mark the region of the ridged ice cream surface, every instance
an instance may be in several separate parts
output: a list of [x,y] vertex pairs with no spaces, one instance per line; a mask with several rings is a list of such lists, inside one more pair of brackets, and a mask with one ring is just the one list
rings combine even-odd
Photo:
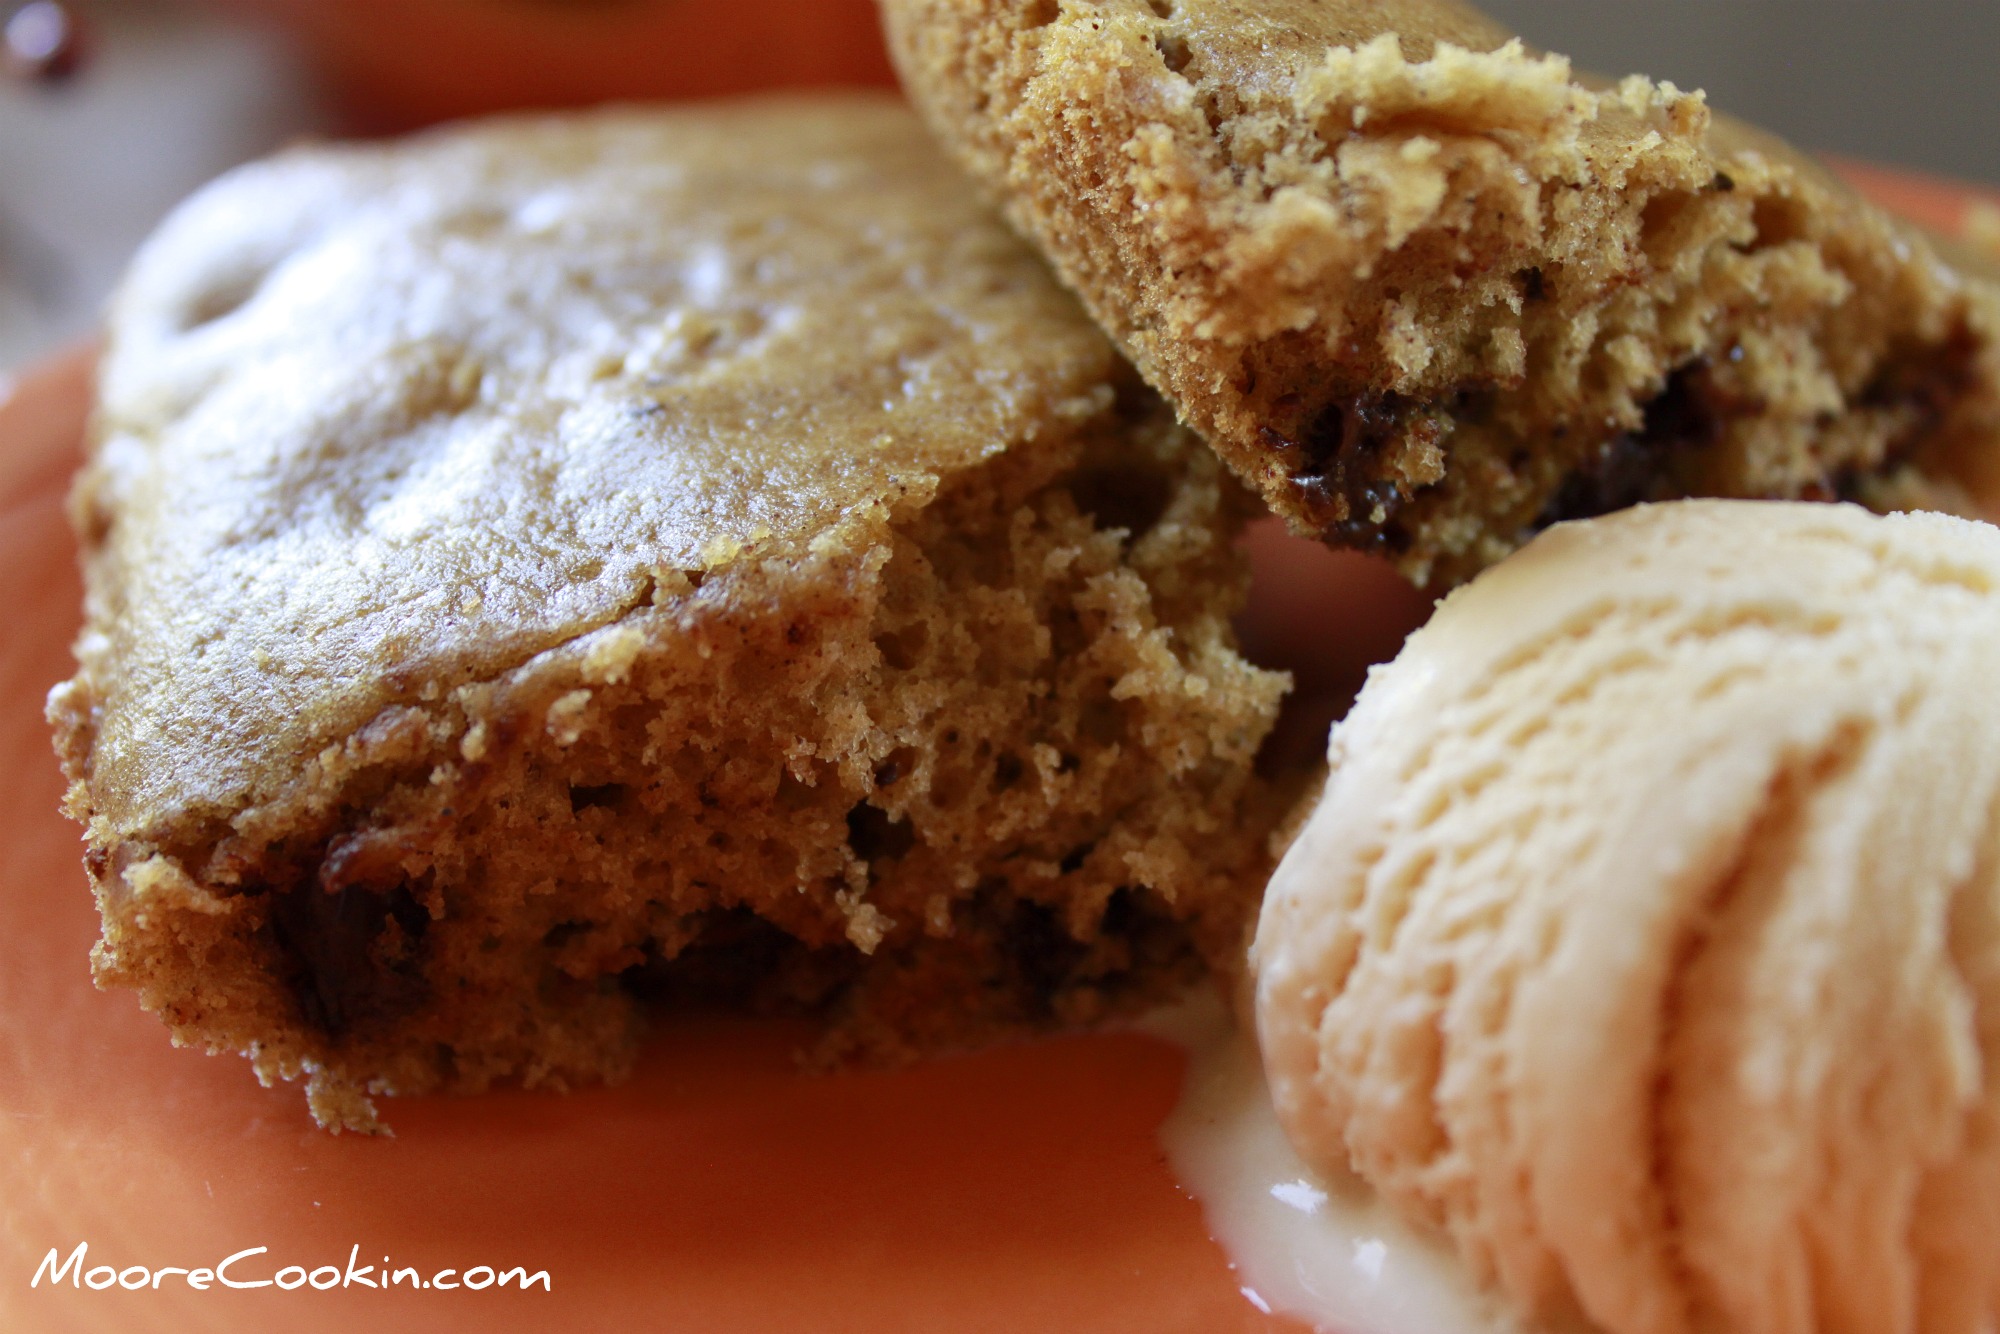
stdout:
[[1559,1325],[1581,1316],[1612,1334],[1965,1334],[1995,1328],[2000,1288],[2000,530],[1967,520],[1801,504],[1682,501],[1555,528],[1451,598],[1368,687],[1332,738],[1328,790],[1272,882],[1256,940],[1259,1039],[1279,1118],[1306,1161],[1357,1172],[1402,1216],[1446,1236],[1475,1275],[1528,1317]]

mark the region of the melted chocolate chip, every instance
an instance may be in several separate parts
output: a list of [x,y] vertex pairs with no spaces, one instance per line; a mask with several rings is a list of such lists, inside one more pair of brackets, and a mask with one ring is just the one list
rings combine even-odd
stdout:
[[1565,521],[1594,517],[1646,501],[1672,498],[1684,493],[1673,479],[1672,459],[1675,454],[1708,446],[1720,437],[1722,412],[1708,385],[1706,361],[1696,361],[1671,372],[1663,390],[1645,405],[1642,430],[1618,434],[1604,443],[1566,478],[1535,523],[1538,528]]
[[1978,337],[1961,323],[1941,347],[1929,347],[1889,357],[1856,399],[1861,406],[1880,409],[1913,409],[1916,420],[1906,439],[1898,442],[1903,448],[1913,447],[1917,440],[1936,428],[1953,404],[1971,388],[1978,351]]
[[1003,940],[1004,953],[1022,984],[1022,993],[1036,1019],[1049,1018],[1054,997],[1070,979],[1086,950],[1064,930],[1053,908],[1028,900],[1016,900]]
[[[1443,432],[1438,421],[1404,396],[1392,392],[1335,400],[1287,428],[1275,423],[1259,426],[1259,438],[1287,470],[1295,497],[1321,529],[1326,540],[1361,549],[1396,552],[1407,549],[1410,535],[1394,526],[1394,519],[1411,498],[1391,479],[1383,476],[1383,454],[1390,444],[1406,440],[1433,445]],[[1296,408],[1297,397],[1288,394],[1271,405],[1278,412]]]
[[394,1017],[418,1006],[426,994],[421,948],[430,917],[406,882],[383,886],[349,882],[327,874],[335,859],[327,859],[316,876],[272,897],[269,920],[274,938],[289,967],[291,985],[306,1023],[336,1039],[366,1021]]
[[572,785],[569,790],[570,802],[573,813],[595,808],[617,808],[626,797],[627,789],[623,784],[608,783],[600,785]]
[[903,856],[915,845],[915,831],[907,819],[895,819],[880,808],[862,801],[851,808],[846,817],[849,846],[858,859],[865,862],[890,861]]
[[809,1014],[832,1001],[850,985],[864,958],[847,945],[813,948],[745,908],[711,909],[693,916],[693,940],[669,955],[653,940],[644,945],[645,961],[620,973],[620,986],[639,999],[662,1009],[724,1010],[766,1014]]

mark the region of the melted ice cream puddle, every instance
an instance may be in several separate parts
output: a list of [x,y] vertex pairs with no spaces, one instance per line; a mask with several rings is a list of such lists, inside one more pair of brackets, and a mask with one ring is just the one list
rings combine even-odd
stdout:
[[1160,1130],[1161,1143],[1181,1184],[1201,1202],[1210,1233],[1230,1256],[1246,1299],[1263,1310],[1292,1316],[1339,1334],[1527,1334],[1526,1327],[1476,1287],[1446,1246],[1405,1226],[1355,1177],[1336,1179],[1308,1168],[1290,1147],[1271,1108],[1253,1037],[1236,1027],[1219,1001],[1205,996],[1152,1017],[1146,1029],[1189,1050],[1189,1069],[1180,1101]]

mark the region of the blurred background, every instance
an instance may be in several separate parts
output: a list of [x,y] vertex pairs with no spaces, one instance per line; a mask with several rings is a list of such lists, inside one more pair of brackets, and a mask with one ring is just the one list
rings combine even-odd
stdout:
[[1766,126],[1809,149],[2000,185],[2000,4],[1993,0],[1584,0],[1474,0],[1482,8],[1538,45],[1565,53],[1579,66],[1612,75],[1641,72],[1707,91],[1711,104]]
[[[391,133],[440,119],[515,106],[568,105],[620,98],[717,95],[750,87],[888,83],[870,0],[64,0],[0,1],[0,375],[88,329],[132,249],[174,201],[216,172],[304,135]],[[1992,0],[1488,0],[1484,7],[1534,41],[1603,73],[1645,72],[1709,92],[1712,103],[1766,124],[1813,150],[2000,185],[2000,101],[1991,84],[2000,58],[2000,3]]]

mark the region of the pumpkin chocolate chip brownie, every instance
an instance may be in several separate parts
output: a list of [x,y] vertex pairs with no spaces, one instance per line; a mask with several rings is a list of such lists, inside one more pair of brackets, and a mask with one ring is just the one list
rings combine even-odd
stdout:
[[1967,507],[1969,490],[1990,489],[2000,422],[2000,320],[1993,288],[1946,264],[1931,243],[1862,202],[1813,163],[1770,137],[1712,114],[1701,96],[1636,77],[1615,85],[1573,74],[1564,58],[1532,51],[1474,10],[1438,0],[882,0],[893,53],[918,108],[1154,384],[1297,531],[1386,553],[1420,582],[1463,579],[1551,522],[1683,494],[1861,499],[1877,506]]
[[1285,682],[1237,656],[1228,619],[1247,581],[1231,535],[1252,505],[1018,242],[982,212],[906,111],[883,99],[823,99],[497,122],[388,146],[308,148],[235,172],[185,204],[143,251],[113,309],[91,459],[74,498],[90,590],[78,672],[49,702],[103,918],[98,980],[135,989],[183,1043],[248,1054],[261,1078],[302,1078],[322,1124],[375,1129],[369,1094],[614,1077],[630,1059],[649,1003],[709,1002],[825,1013],[833,1046],[887,1055],[1096,1016],[1157,997],[1240,951],[1286,796],[1252,769]]

